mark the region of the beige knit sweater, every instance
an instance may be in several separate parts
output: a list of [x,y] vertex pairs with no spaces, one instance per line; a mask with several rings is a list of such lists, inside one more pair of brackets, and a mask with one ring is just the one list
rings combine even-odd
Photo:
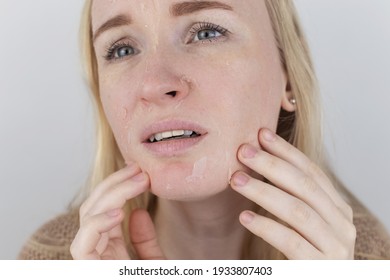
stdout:
[[[73,259],[69,251],[70,245],[78,230],[79,226],[79,220],[77,211],[73,211],[60,216],[54,219],[41,227],[26,243],[20,253],[19,259],[62,260]],[[357,231],[357,236],[355,248],[355,259],[385,259],[390,260],[390,237],[380,222],[360,203],[354,199],[350,204],[354,211],[354,221]]]

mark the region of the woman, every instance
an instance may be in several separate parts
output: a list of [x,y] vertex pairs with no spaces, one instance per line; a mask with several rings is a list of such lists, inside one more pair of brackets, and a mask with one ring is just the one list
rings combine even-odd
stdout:
[[[61,252],[53,247],[45,252],[56,258],[99,259],[313,259],[389,258],[389,239],[385,232],[357,201],[341,186],[328,169],[322,154],[318,93],[308,49],[300,28],[292,2],[259,0],[244,1],[123,1],[95,1],[86,1],[83,23],[83,45],[88,77],[99,117],[98,151],[88,190],[80,200],[80,221],[71,213],[47,225],[44,230],[56,229],[59,223],[72,226],[62,241]],[[30,253],[35,250],[28,245],[24,251]],[[374,223],[375,228],[368,229],[367,223]]]

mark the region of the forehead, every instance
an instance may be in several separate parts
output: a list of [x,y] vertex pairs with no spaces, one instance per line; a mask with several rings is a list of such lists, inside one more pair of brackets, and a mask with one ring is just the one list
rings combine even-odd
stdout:
[[[101,23],[119,14],[127,14],[132,7],[132,0],[92,0],[91,14],[92,20],[92,26],[95,27]],[[142,0],[138,2],[143,2]]]
[[248,19],[254,18],[254,20],[266,11],[264,0],[218,0],[216,1],[210,0],[134,0],[93,0],[91,12],[92,14],[92,25],[94,29],[102,23],[113,17],[122,14],[129,15],[136,19],[138,18],[153,19],[153,15],[159,15],[159,17],[169,17],[170,15],[169,11],[172,6],[179,3],[202,3],[207,4],[218,3],[225,4],[233,8],[235,13]]

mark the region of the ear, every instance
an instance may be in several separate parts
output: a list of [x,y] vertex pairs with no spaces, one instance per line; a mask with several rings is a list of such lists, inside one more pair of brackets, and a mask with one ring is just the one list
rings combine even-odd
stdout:
[[292,92],[292,91],[289,79],[287,73],[284,72],[284,80],[285,90],[282,97],[281,106],[285,111],[290,112],[294,112],[296,109],[296,100]]

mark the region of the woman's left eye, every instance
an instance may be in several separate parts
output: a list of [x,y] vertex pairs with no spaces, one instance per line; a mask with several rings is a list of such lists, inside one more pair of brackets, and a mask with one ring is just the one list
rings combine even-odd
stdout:
[[219,39],[219,37],[225,36],[228,31],[228,30],[218,25],[217,25],[210,23],[204,22],[200,22],[195,25],[195,26],[191,28],[190,33],[191,33],[193,38],[192,40],[193,42],[204,41],[211,41]]
[[215,30],[200,30],[196,35],[194,41],[209,40],[211,40],[222,35],[221,33]]

